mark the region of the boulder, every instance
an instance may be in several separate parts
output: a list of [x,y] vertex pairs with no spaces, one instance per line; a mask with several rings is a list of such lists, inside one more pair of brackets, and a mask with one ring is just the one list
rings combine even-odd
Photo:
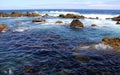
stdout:
[[120,24],[120,21],[117,21],[116,24]]
[[58,20],[57,22],[56,20],[56,24],[60,24],[64,22]]
[[111,20],[111,18],[106,18],[106,20]]
[[46,14],[44,15],[42,16],[44,17],[48,17],[50,15]]
[[8,26],[4,24],[0,24],[0,32],[4,31],[7,27]]
[[37,19],[31,21],[34,22],[45,22],[45,20],[41,18],[37,18]]
[[1,12],[0,13],[0,17],[9,17],[9,14]]
[[111,18],[113,19],[112,20],[116,21],[120,21],[120,15],[116,17]]
[[95,24],[90,25],[93,27],[98,26]]
[[110,46],[115,49],[120,50],[120,38],[106,38],[108,37],[102,39],[102,40],[104,43],[105,44]]
[[88,19],[100,19],[98,17],[94,17],[96,18],[89,17]]
[[13,17],[21,17],[22,15],[22,14],[17,12],[13,12],[8,16]]
[[65,15],[64,14],[60,14],[59,17],[66,18],[76,18],[81,19],[85,18],[85,17],[81,15],[82,16],[74,14],[69,14],[69,13]]
[[25,13],[13,12],[9,14],[1,12],[0,13],[0,17],[19,17],[23,16],[32,17],[40,16],[40,14],[38,13],[32,12],[34,13],[28,13],[30,12]]
[[65,18],[65,15],[64,14],[60,14],[59,17]]
[[84,27],[83,23],[78,20],[80,19],[75,19],[71,22],[70,27],[73,28],[83,28]]
[[40,15],[39,13],[31,12],[33,13],[28,12],[24,14],[24,16],[31,17],[41,16]]

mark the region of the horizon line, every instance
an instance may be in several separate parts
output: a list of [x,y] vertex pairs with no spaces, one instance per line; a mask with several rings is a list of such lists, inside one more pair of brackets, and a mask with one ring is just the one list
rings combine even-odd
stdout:
[[[53,10],[57,8],[34,8],[36,9],[30,8],[32,9],[28,8],[24,9],[25,8],[22,8],[18,9],[0,9],[1,10]],[[58,7],[58,10],[120,10],[120,9],[95,9],[90,8],[88,9],[84,8],[80,9],[82,8],[78,9],[79,8],[73,9],[66,8],[62,9],[61,8],[59,9]]]

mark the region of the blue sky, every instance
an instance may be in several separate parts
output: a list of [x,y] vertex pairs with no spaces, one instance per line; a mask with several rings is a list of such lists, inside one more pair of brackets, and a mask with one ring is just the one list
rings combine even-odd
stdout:
[[0,10],[7,9],[120,9],[120,0],[0,0]]

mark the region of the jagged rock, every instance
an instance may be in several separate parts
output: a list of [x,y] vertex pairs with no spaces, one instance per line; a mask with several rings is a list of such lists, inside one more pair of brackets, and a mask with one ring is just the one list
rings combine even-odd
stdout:
[[32,13],[27,12],[26,14],[23,14],[28,17],[33,17],[40,16],[40,14],[34,12]]
[[116,21],[120,21],[120,15],[116,17],[111,18],[113,19],[112,20]]
[[111,18],[106,18],[106,20],[111,20]]
[[0,24],[0,32],[1,32],[7,28],[7,25],[3,24]]
[[75,19],[71,22],[70,27],[73,28],[83,28],[84,27],[83,23],[78,20],[79,19]]
[[17,12],[13,12],[8,16],[13,17],[21,17],[22,15],[22,14]]
[[120,24],[120,21],[117,21],[116,24]]
[[45,22],[45,20],[41,18],[37,18],[37,19],[31,21],[34,22]]
[[64,14],[60,14],[59,17],[66,18],[76,18],[81,19],[85,18],[85,17],[81,15],[82,16],[74,14],[69,14],[69,13],[65,15]]
[[9,14],[1,12],[0,13],[0,17],[9,17]]
[[64,14],[60,14],[59,17],[65,18],[65,15]]
[[96,18],[89,17],[88,19],[100,19],[98,17],[94,17]]
[[60,24],[64,22],[61,21],[56,21],[56,24]]
[[50,15],[46,14],[44,15],[42,16],[44,17],[48,17]]
[[106,38],[108,37],[102,39],[102,40],[104,43],[105,44],[110,46],[115,49],[120,50],[120,38]]
[[90,25],[93,27],[98,26],[95,24]]
[[0,13],[0,17],[19,17],[23,16],[32,17],[40,16],[40,14],[38,13],[32,12],[34,13],[28,13],[30,12],[25,13],[13,12],[9,14],[1,12]]

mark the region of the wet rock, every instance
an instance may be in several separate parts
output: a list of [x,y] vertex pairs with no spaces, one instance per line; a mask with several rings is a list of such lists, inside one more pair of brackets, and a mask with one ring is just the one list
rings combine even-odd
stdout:
[[46,14],[44,15],[42,16],[44,17],[48,17],[50,15]]
[[60,14],[59,17],[66,18],[76,18],[81,19],[85,18],[85,17],[81,15],[71,14],[67,13],[69,14],[63,15],[65,14]]
[[21,16],[33,17],[40,16],[40,14],[38,13],[33,12],[31,13],[29,12],[25,13],[13,12],[9,14],[1,12],[0,13],[0,17],[23,17]]
[[0,17],[9,17],[9,14],[1,12],[0,13]]
[[106,20],[111,20],[111,18],[106,18]]
[[64,14],[60,14],[59,17],[65,18],[65,15]]
[[56,21],[56,24],[60,24],[64,22],[61,21]]
[[103,61],[104,59],[104,57],[97,55],[93,55],[85,54],[77,53],[73,53],[73,55],[75,58],[77,60],[81,62],[85,62],[86,64],[86,62],[97,61]]
[[115,49],[120,50],[120,38],[106,38],[108,37],[102,39],[102,40],[104,43],[105,44],[110,46],[114,48]]
[[116,24],[120,24],[120,21],[117,21]]
[[88,19],[100,19],[98,17],[94,17],[96,18],[89,17]]
[[23,67],[24,72],[27,73],[33,73],[37,72],[37,70],[31,66],[27,65]]
[[90,25],[93,27],[94,27],[98,26],[95,24]]
[[78,20],[79,19],[75,19],[71,22],[70,27],[73,28],[83,28],[84,27],[83,23]]
[[75,73],[71,70],[67,69],[63,69],[63,70],[59,72],[59,75],[74,75]]
[[120,21],[120,15],[116,17],[111,18],[113,19],[112,20],[116,21]]
[[16,12],[12,12],[10,15],[10,17],[21,17],[23,15],[20,13]]
[[34,22],[44,22],[46,21],[42,18],[38,18],[34,20],[31,21]]
[[32,13],[28,12],[24,14],[24,16],[31,17],[33,17],[40,16],[40,14],[33,12]]
[[4,24],[0,24],[0,32],[4,31],[7,27],[8,26]]

